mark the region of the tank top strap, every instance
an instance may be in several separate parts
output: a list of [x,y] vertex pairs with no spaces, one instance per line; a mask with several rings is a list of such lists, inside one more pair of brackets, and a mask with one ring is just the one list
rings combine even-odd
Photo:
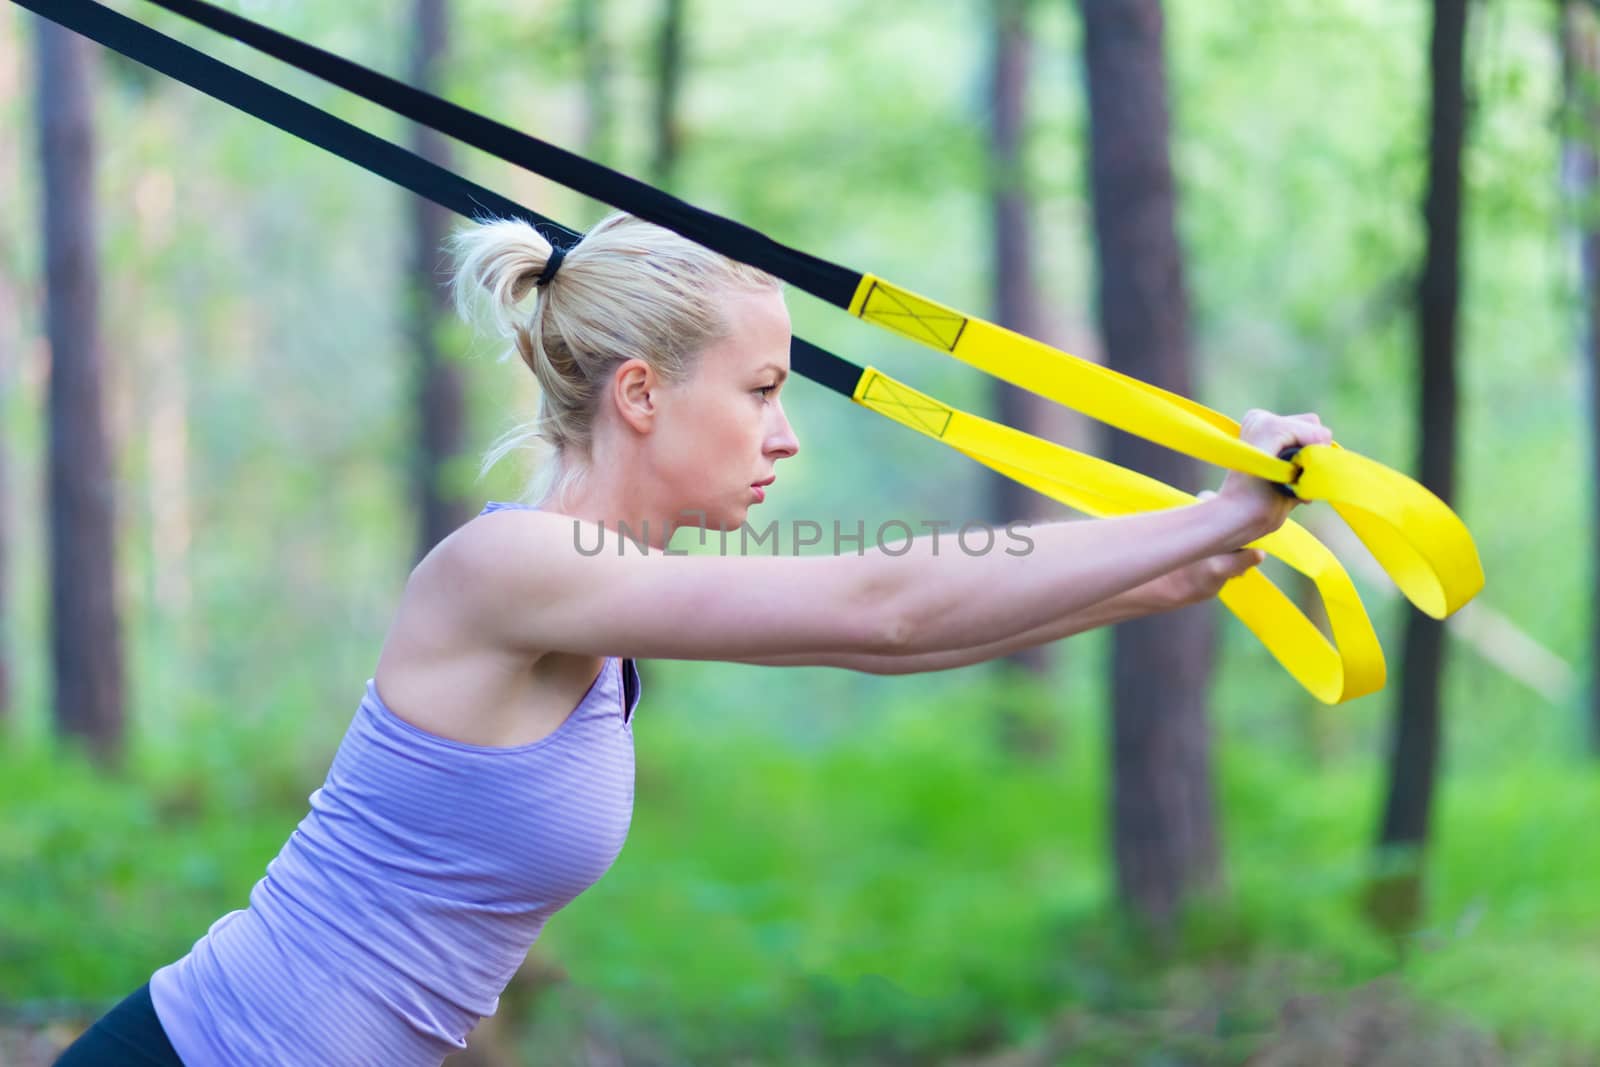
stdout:
[[480,515],[502,510],[538,510],[537,505],[530,505],[518,502],[489,501],[481,511]]

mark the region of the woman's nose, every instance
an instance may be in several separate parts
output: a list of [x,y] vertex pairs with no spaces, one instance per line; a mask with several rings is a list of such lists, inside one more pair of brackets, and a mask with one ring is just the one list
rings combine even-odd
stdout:
[[780,412],[779,418],[780,424],[776,432],[769,438],[767,449],[768,453],[781,458],[794,456],[799,451],[799,442],[786,416]]

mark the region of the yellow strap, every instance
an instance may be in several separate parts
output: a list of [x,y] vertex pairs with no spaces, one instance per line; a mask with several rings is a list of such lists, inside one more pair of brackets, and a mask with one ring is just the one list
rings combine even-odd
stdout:
[[1343,517],[1404,594],[1421,611],[1440,619],[1459,609],[1483,588],[1484,577],[1477,550],[1466,527],[1442,500],[1414,480],[1337,445],[1306,447],[1289,463],[1240,440],[1238,423],[1196,402],[988,322],[967,316],[870,275],[865,274],[848,310],[863,319],[954,356],[983,371],[1118,428],[1209,463],[1290,485],[1303,500],[1326,500]]
[[[1348,576],[1333,554],[1303,527],[1291,522],[1255,544],[1311,579],[1322,598],[1333,639],[1331,643],[1298,606],[1257,569],[1227,583],[1218,597],[1262,642],[1293,678],[1322,703],[1335,704],[1378,690],[1385,682],[1385,660],[1371,623]],[[1196,497],[1139,473],[954,408],[868,366],[858,382],[853,399],[864,406],[950,446],[994,470],[1076,510],[1099,518],[1193,504]]]

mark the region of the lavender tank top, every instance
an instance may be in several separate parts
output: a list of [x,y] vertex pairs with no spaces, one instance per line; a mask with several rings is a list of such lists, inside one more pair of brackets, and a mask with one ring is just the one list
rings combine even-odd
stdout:
[[[630,828],[634,795],[632,715],[641,691],[634,661],[608,657],[588,692],[556,731],[532,744],[503,748],[475,746],[439,737],[401,720],[387,707],[371,679],[322,786],[310,795],[310,810],[251,891],[248,907],[220,917],[184,957],[154,972],[149,982],[154,1008],[173,1046],[188,1067],[220,1065],[306,1067],[437,1067],[446,1056],[465,1047],[467,1035],[482,1017],[495,1013],[500,995],[551,916],[599,879],[617,859]],[[522,506],[491,502],[483,511]]]

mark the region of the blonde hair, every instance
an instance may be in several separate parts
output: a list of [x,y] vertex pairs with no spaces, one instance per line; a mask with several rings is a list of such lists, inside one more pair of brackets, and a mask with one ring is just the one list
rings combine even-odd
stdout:
[[[526,499],[541,491],[559,497],[587,473],[599,400],[616,367],[628,359],[642,359],[668,382],[684,380],[702,349],[727,335],[728,325],[718,306],[728,288],[753,290],[780,285],[771,275],[711,251],[663,227],[620,212],[606,217],[569,249],[555,274],[542,286],[534,285],[552,255],[552,245],[530,223],[513,219],[488,219],[453,234],[446,242],[456,264],[452,286],[456,309],[466,321],[514,342],[500,360],[516,352],[533,373],[541,392],[537,417],[508,431],[484,454],[480,477],[510,452],[543,441],[555,451],[543,475],[525,486]],[[535,297],[531,308],[523,306],[531,291]]]

